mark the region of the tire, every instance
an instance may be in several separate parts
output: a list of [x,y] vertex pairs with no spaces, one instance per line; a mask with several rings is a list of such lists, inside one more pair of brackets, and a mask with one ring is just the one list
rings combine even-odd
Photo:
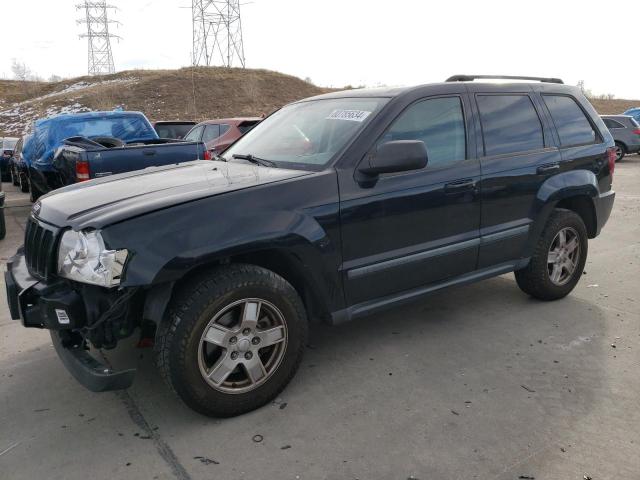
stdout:
[[[581,277],[586,261],[588,250],[588,237],[585,225],[580,216],[572,211],[557,208],[551,215],[538,241],[528,266],[515,272],[515,277],[518,285],[522,291],[535,298],[547,301],[563,298],[571,292]],[[578,250],[576,254],[569,254],[563,253],[559,257],[557,252],[563,250],[558,246],[561,239],[561,231],[563,231],[566,239],[575,235]],[[558,257],[558,265],[575,265],[571,273],[568,268],[561,268],[562,275],[554,281],[557,266],[550,263],[552,256]],[[569,243],[574,244],[568,240],[566,252],[570,248]]]
[[18,172],[19,179],[20,191],[24,193],[29,193],[29,190],[30,191],[28,178],[26,173],[22,172]]
[[[190,408],[204,415],[215,417],[230,417],[253,410],[269,402],[281,392],[294,375],[301,361],[308,331],[306,312],[298,293],[286,280],[269,270],[253,265],[236,264],[219,268],[195,278],[175,293],[169,305],[167,315],[156,332],[155,351],[156,364],[165,381]],[[251,310],[260,299],[257,326],[250,333],[238,323],[245,319],[251,320]],[[264,337],[264,347],[254,344],[256,339],[246,335],[263,335],[277,330],[282,338],[271,346],[271,338]],[[260,324],[279,314],[284,325],[261,329]],[[260,374],[251,379],[248,366],[256,366],[255,359],[261,364]],[[255,348],[255,356],[249,357],[246,348]],[[205,341],[214,330],[215,343]],[[217,380],[213,371],[223,371]],[[218,338],[219,328],[226,333]]]
[[32,182],[30,178],[28,180],[28,190],[30,193],[30,202],[35,203],[43,194]]
[[1,181],[4,182],[10,182],[11,180],[11,174],[8,166],[6,170],[6,171],[1,173],[0,176]]
[[615,146],[616,155],[616,159],[615,161],[617,162],[623,159],[627,152],[625,146],[622,144],[616,141]]
[[18,174],[17,173],[15,168],[11,168],[11,181],[14,186],[19,186],[20,183]]

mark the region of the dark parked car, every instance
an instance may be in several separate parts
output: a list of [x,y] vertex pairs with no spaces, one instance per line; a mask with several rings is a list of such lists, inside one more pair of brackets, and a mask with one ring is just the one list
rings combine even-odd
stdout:
[[193,121],[157,121],[152,124],[155,130],[160,138],[179,139],[183,139],[196,123]]
[[640,125],[632,116],[626,115],[602,115],[603,121],[611,133],[614,139],[616,148],[616,161],[621,160],[627,154],[636,153],[640,151]]
[[336,324],[417,299],[435,291],[515,271],[518,287],[540,300],[557,300],[569,294],[580,280],[587,257],[588,239],[598,236],[613,207],[614,139],[580,89],[545,79],[538,83],[474,83],[471,76],[455,76],[447,82],[416,87],[336,92],[292,103],[271,115],[222,154],[222,161],[186,163],[108,177],[63,188],[37,201],[28,222],[24,246],[8,262],[6,281],[11,316],[29,327],[50,329],[56,351],[69,371],[88,388],[99,391],[129,387],[134,371],[113,371],[88,354],[88,348],[114,348],[138,329],[155,331],[156,360],[163,377],[190,407],[207,415],[230,416],[254,409],[273,399],[293,377],[304,351],[309,321],[321,319]]
[[197,125],[184,137],[190,141],[203,141],[209,150],[217,154],[223,151],[244,134],[256,126],[262,119],[260,118],[231,118],[227,119],[208,120]]
[[36,201],[43,194],[74,182],[128,171],[198,159],[209,159],[210,155],[199,142],[189,142],[161,139],[146,118],[141,112],[107,111],[60,115],[35,122],[30,141],[23,147],[23,157],[26,161],[29,173],[29,186],[32,201]]
[[9,159],[9,166],[11,181],[14,186],[19,186],[21,191],[25,193],[29,192],[28,169],[26,162],[23,155],[24,145],[30,140],[30,135],[26,135],[21,137],[16,144],[13,156]]
[[10,137],[6,137],[1,139],[0,140],[0,177],[1,181],[7,182],[11,180],[10,171],[10,161],[14,151],[18,138]]

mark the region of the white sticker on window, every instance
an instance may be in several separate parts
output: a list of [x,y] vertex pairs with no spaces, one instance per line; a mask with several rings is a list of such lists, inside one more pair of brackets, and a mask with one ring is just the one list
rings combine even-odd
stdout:
[[334,110],[327,118],[327,119],[351,121],[360,122],[364,121],[371,113],[370,111],[354,110]]

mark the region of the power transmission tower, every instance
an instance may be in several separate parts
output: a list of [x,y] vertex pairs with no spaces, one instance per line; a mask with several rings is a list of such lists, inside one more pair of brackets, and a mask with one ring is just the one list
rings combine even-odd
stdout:
[[245,61],[239,0],[192,0],[193,43],[192,62],[193,66],[206,65],[220,65],[231,68],[235,63],[245,68]]
[[116,9],[115,6],[106,4],[105,0],[90,1],[86,0],[82,3],[76,5],[76,9],[80,10],[84,10],[84,17],[76,21],[79,24],[86,24],[87,28],[87,33],[79,36],[88,39],[88,75],[98,75],[115,73],[115,69],[111,47],[110,39],[119,37],[109,32],[109,25],[117,22],[108,18],[108,9]]

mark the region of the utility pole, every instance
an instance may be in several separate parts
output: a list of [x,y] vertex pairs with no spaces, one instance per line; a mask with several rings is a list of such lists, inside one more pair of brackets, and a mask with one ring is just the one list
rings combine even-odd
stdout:
[[108,19],[108,9],[116,10],[115,6],[106,4],[106,0],[99,0],[93,1],[85,0],[83,3],[75,5],[77,10],[83,10],[84,16],[77,21],[78,24],[86,24],[87,28],[87,34],[80,34],[80,38],[88,38],[88,75],[98,75],[115,73],[115,69],[111,47],[110,38],[121,38],[109,32],[109,25],[118,22],[113,20]]
[[219,65],[230,68],[235,64],[245,68],[245,61],[239,0],[192,0],[192,22],[193,34],[192,65],[197,66],[203,66]]

